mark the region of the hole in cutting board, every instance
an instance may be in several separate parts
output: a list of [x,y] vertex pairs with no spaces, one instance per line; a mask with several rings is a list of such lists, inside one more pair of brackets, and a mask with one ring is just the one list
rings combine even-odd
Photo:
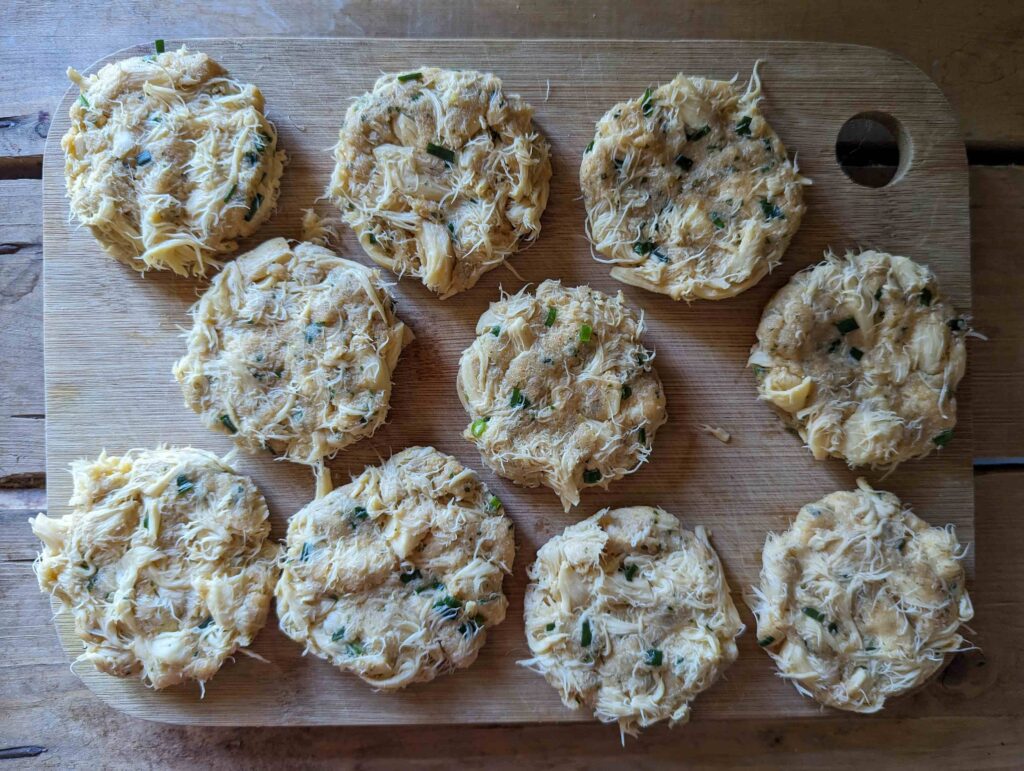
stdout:
[[858,185],[873,188],[880,188],[898,181],[905,174],[910,162],[911,146],[909,136],[897,119],[887,113],[875,112],[863,112],[852,117],[843,124],[836,140],[836,159],[846,176]]

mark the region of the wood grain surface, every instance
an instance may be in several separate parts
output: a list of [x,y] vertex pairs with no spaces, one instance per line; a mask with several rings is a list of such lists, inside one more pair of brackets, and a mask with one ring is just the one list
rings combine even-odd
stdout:
[[[588,718],[565,710],[544,680],[514,665],[526,652],[520,620],[525,569],[537,547],[560,529],[603,506],[657,502],[687,523],[709,525],[736,594],[757,577],[759,547],[767,530],[781,528],[800,506],[830,491],[852,487],[856,475],[837,462],[816,463],[756,399],[744,361],[763,303],[794,271],[819,259],[823,249],[880,248],[916,257],[935,268],[945,292],[963,312],[971,307],[966,162],[955,119],[938,89],[915,68],[891,54],[863,47],[797,43],[674,42],[265,40],[240,42],[209,40],[198,44],[240,77],[260,85],[289,155],[279,211],[257,237],[297,236],[301,212],[321,193],[331,171],[330,147],[348,99],[371,86],[379,71],[404,71],[421,64],[489,69],[536,107],[538,124],[552,142],[555,176],[542,236],[514,265],[529,283],[552,277],[624,293],[631,303],[645,310],[671,417],[656,441],[652,464],[604,492],[588,490],[578,510],[564,516],[549,490],[523,491],[484,472],[516,522],[519,549],[508,621],[493,632],[478,662],[469,670],[395,695],[377,694],[302,652],[270,623],[253,648],[271,664],[243,658],[217,675],[201,702],[192,688],[159,693],[81,668],[78,673],[101,698],[132,713],[162,720],[232,725],[558,721]],[[754,289],[731,301],[686,305],[614,283],[588,254],[576,176],[580,155],[604,109],[682,71],[716,77],[746,76],[755,59],[762,59],[768,117],[815,185],[808,189],[808,214],[780,269]],[[44,167],[44,252],[48,497],[50,514],[62,515],[70,491],[66,465],[73,458],[167,442],[227,451],[230,439],[206,432],[183,404],[169,367],[183,350],[179,332],[199,285],[160,274],[141,278],[103,256],[88,234],[68,223],[58,139],[65,130],[69,94],[56,112]],[[389,426],[340,456],[332,465],[340,480],[396,449],[430,443],[477,469],[483,464],[460,435],[466,419],[453,389],[456,363],[488,301],[521,284],[510,272],[491,272],[472,290],[442,303],[409,280],[398,284],[399,311],[418,336],[399,362]],[[970,400],[964,387],[956,440],[943,452],[903,467],[883,482],[933,523],[955,523],[964,541],[973,539]],[[779,679],[748,633],[727,678],[698,700],[696,710],[712,717],[811,716],[820,711]],[[860,188],[846,178],[835,162],[834,140],[843,121],[866,109],[893,115],[910,138],[903,151],[910,161],[897,183],[881,189]],[[270,503],[278,537],[287,519],[313,492],[308,470],[264,457],[243,456],[239,465],[260,483]],[[942,713],[943,695],[934,686],[893,704],[891,714]],[[725,446],[695,429],[704,422],[730,429],[735,439]],[[310,71],[318,72],[316,92],[294,87]],[[341,253],[365,260],[348,232]],[[79,645],[64,625],[65,646],[73,654]]]

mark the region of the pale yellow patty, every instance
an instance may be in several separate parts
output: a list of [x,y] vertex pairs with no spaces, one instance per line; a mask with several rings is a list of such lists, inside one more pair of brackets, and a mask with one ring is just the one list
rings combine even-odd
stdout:
[[932,271],[908,258],[872,251],[839,257],[827,252],[823,262],[797,274],[766,305],[748,363],[757,373],[759,397],[771,403],[807,444],[815,458],[840,457],[852,466],[893,467],[906,459],[922,457],[951,441],[956,420],[955,390],[964,374],[966,363],[965,339],[970,326],[943,298]]
[[136,270],[168,269],[182,275],[203,275],[220,264],[219,255],[236,249],[236,240],[254,232],[274,208],[286,154],[277,148],[277,132],[265,116],[263,96],[255,86],[234,81],[221,66],[204,54],[182,48],[177,51],[127,59],[106,65],[96,74],[84,76],[71,69],[67,75],[82,91],[70,110],[71,126],[61,142],[66,157],[65,175],[71,211],[110,255]]
[[192,310],[194,324],[187,337],[188,353],[173,367],[188,406],[200,414],[207,427],[232,434],[237,444],[251,450],[267,449],[290,460],[311,465],[362,438],[371,436],[388,414],[392,375],[402,349],[412,338],[412,332],[396,315],[394,302],[377,271],[345,259],[325,248],[302,242],[292,245],[278,237],[229,263],[215,279]]
[[95,461],[79,460],[71,465],[73,479],[72,512],[59,519],[40,514],[29,522],[44,546],[34,566],[42,590],[52,594],[72,617],[85,649],[79,658],[106,673],[122,677],[140,675],[146,684],[158,689],[195,679],[201,684],[213,677],[227,658],[251,643],[266,619],[281,549],[268,539],[270,527],[266,502],[251,480],[212,453],[191,448],[132,450],[119,457],[102,454]]
[[501,80],[490,74],[423,67],[408,72],[382,75],[371,92],[361,95],[348,109],[335,151],[336,165],[328,194],[356,232],[365,251],[376,262],[400,275],[412,274],[443,299],[475,285],[482,274],[496,267],[518,249],[521,240],[532,241],[540,234],[540,217],[547,203],[550,175],[549,147],[532,122],[533,109],[517,95],[504,93]]
[[930,527],[890,493],[875,491],[861,478],[855,491],[834,493],[802,508],[790,528],[782,534],[769,534],[765,542],[760,585],[747,600],[757,619],[758,640],[798,691],[834,708],[867,713],[880,710],[888,699],[918,687],[943,666],[947,656],[965,645],[957,629],[974,616],[960,560],[964,552],[951,527]]
[[679,76],[635,99],[615,105],[598,121],[594,138],[584,154],[580,172],[590,238],[602,261],[614,264],[610,274],[618,280],[679,299],[720,299],[733,296],[751,287],[780,261],[803,216],[803,180],[781,141],[759,111],[760,81],[755,72],[745,92],[731,82]]
[[543,674],[571,710],[584,706],[603,722],[617,722],[622,732],[636,735],[637,729],[665,719],[674,724],[689,720],[691,700],[712,685],[737,656],[736,638],[743,629],[718,558],[703,527],[684,531],[675,517],[661,509],[643,506],[601,511],[543,544],[528,574],[531,580],[525,596],[526,636],[533,658],[522,663]]
[[477,338],[461,357],[457,384],[459,396],[471,419],[463,435],[477,446],[485,462],[499,474],[529,488],[543,484],[557,492],[566,511],[578,502],[582,487],[606,484],[636,470],[649,456],[657,430],[666,420],[665,396],[653,364],[654,354],[642,344],[643,321],[624,301],[621,292],[614,298],[586,286],[566,288],[551,279],[540,284],[533,295],[524,290],[492,304],[477,323]]
[[432,447],[413,447],[397,454],[379,466],[369,467],[349,484],[305,506],[289,522],[284,569],[275,593],[282,631],[314,653],[380,689],[402,688],[472,664],[486,639],[486,630],[504,621],[507,601],[502,591],[503,576],[510,573],[514,556],[513,525],[476,473]]

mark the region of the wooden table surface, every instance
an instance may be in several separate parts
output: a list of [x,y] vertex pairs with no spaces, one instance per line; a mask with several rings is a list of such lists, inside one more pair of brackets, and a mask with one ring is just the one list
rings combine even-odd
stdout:
[[[500,768],[718,766],[1020,768],[1024,761],[1024,531],[1016,521],[1024,512],[1024,238],[1024,72],[1024,6],[1017,0],[987,2],[842,1],[672,0],[518,3],[501,0],[318,2],[183,0],[151,7],[144,2],[91,3],[15,2],[4,3],[0,31],[0,439],[0,771],[9,766],[174,767],[262,767],[325,765],[362,768],[480,766]],[[52,110],[66,87],[65,66],[85,67],[109,51],[159,37],[265,36],[722,38],[830,40],[878,46],[906,56],[936,81],[960,116],[970,163],[974,325],[990,338],[971,344],[968,378],[974,413],[976,537],[974,640],[982,650],[957,656],[935,687],[934,713],[902,719],[837,715],[785,722],[774,720],[714,721],[700,718],[678,729],[655,728],[621,750],[615,729],[601,725],[380,729],[231,729],[164,726],[130,718],[99,703],[70,671],[52,626],[48,602],[38,591],[30,567],[37,547],[24,520],[45,507],[41,257],[41,154]],[[38,755],[7,760],[3,748],[14,747]]]

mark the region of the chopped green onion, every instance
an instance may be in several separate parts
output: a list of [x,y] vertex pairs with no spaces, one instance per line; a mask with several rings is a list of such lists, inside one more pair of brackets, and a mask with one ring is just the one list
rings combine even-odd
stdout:
[[302,547],[300,555],[300,562],[306,562],[311,555],[313,548],[312,544],[309,542],[305,542]]
[[80,93],[78,99],[81,104],[86,108],[90,108],[91,106],[84,94]]
[[223,202],[226,203],[232,198],[237,190],[238,185],[235,182],[232,186],[226,196],[224,197]]
[[494,325],[490,330],[491,335],[497,337],[500,335],[501,327],[497,325]]
[[478,438],[483,434],[487,427],[489,418],[478,418],[472,422],[470,430],[473,437]]
[[937,447],[945,447],[952,439],[955,431],[951,428],[943,431],[934,437],[932,441]]
[[228,415],[220,415],[220,421],[231,434],[237,433],[238,429],[237,428]]
[[420,91],[414,91],[410,96],[410,101],[415,101],[422,97],[422,92]]
[[367,238],[370,244],[375,245],[377,245],[378,242],[376,237],[374,233],[371,232],[367,234]]
[[653,242],[636,242],[633,247],[633,252],[639,255],[646,255],[655,250],[656,246]]
[[835,325],[840,333],[844,335],[856,330],[859,329],[859,325],[855,318],[849,317],[835,323]]
[[181,474],[177,476],[176,483],[179,496],[182,495],[194,489],[195,485],[186,474]]
[[346,643],[346,651],[352,656],[359,656],[365,654],[365,649],[362,643],[358,641],[355,641]]
[[366,520],[369,516],[368,511],[363,506],[357,506],[348,514],[352,520]]
[[198,629],[205,629],[213,623],[213,619],[212,616],[208,616],[205,620],[198,625]]
[[400,574],[400,580],[402,584],[407,584],[422,577],[419,569],[415,569],[408,573],[404,573]]
[[159,54],[163,54],[165,51],[165,41],[162,39],[156,39],[154,44],[156,53]]
[[553,307],[549,307],[544,323],[546,327],[551,327],[554,323],[557,317],[557,310]]
[[254,197],[250,205],[249,211],[247,213],[244,218],[247,222],[252,220],[259,209],[263,199],[261,194],[257,193]]
[[710,133],[710,125],[704,125],[703,127],[699,128],[692,132],[688,129],[685,130],[686,139],[689,141],[695,141],[700,139]]
[[305,329],[304,335],[306,343],[311,343],[323,334],[324,330],[324,324],[320,322],[311,322]]
[[929,288],[925,287],[920,294],[920,304],[924,306],[928,306],[931,304],[933,297],[932,293]]
[[713,224],[716,228],[721,229],[725,228],[726,224],[722,219],[716,212],[712,212],[710,218]]
[[820,623],[824,623],[826,616],[816,609],[809,607],[804,607],[802,610],[803,613],[814,620]]
[[628,384],[624,384],[621,389],[621,400],[625,400],[629,398],[632,393],[632,389]]
[[584,619],[581,626],[581,637],[580,639],[582,647],[589,647],[592,641],[592,632],[590,624],[588,620]]
[[445,147],[428,142],[426,146],[426,152],[440,159],[449,164],[455,163],[455,153],[451,150]]
[[584,482],[588,484],[593,484],[599,482],[602,477],[600,470],[595,470],[585,469],[582,476]]
[[643,115],[647,116],[652,112],[654,107],[652,97],[652,89],[648,87],[645,91],[641,101],[641,107]]
[[545,628],[547,632],[554,631],[556,624],[553,622],[547,624]]
[[750,136],[751,134],[750,126],[752,118],[751,116],[744,116],[736,125],[735,129],[737,134],[741,136]]
[[775,638],[769,635],[763,638],[757,640],[757,644],[762,647],[769,646],[775,642]]
[[772,203],[766,198],[760,198],[760,205],[766,220],[776,219],[780,218],[785,219],[784,214],[778,206]]
[[591,140],[586,147],[584,151],[584,153],[588,153],[592,151],[594,146],[595,142],[594,140]]
[[510,407],[528,407],[530,403],[526,396],[523,394],[517,385],[513,390],[510,401]]
[[851,347],[850,352],[851,357],[855,359],[856,361],[860,361],[864,355],[863,351],[855,347]]
[[148,151],[144,151],[136,156],[135,161],[137,166],[144,166],[152,161],[152,154]]
[[624,574],[627,581],[632,581],[639,571],[639,566],[635,564],[626,565],[624,562],[620,569]]
[[756,378],[762,378],[766,373],[766,368],[755,363],[752,367]]
[[433,608],[437,610],[440,617],[444,620],[452,620],[458,617],[462,603],[457,599],[447,594],[433,604]]
[[342,626],[337,630],[333,633],[331,638],[332,642],[337,642],[343,639],[345,636],[346,627]]
[[675,164],[684,171],[690,171],[693,165],[693,160],[684,155],[680,154],[675,158]]
[[663,662],[663,654],[661,650],[654,648],[645,651],[644,663],[649,666],[654,667],[660,667]]
[[479,629],[485,625],[485,619],[479,614],[477,614],[463,622],[458,628],[459,633],[465,637],[472,637]]
[[593,332],[592,326],[586,323],[581,326],[579,334],[579,340],[584,343],[590,342]]
[[409,73],[402,74],[397,77],[398,82],[418,81],[422,80],[422,72],[411,72]]
[[495,495],[491,494],[487,501],[486,507],[488,511],[497,511],[502,508],[502,503],[500,499]]

